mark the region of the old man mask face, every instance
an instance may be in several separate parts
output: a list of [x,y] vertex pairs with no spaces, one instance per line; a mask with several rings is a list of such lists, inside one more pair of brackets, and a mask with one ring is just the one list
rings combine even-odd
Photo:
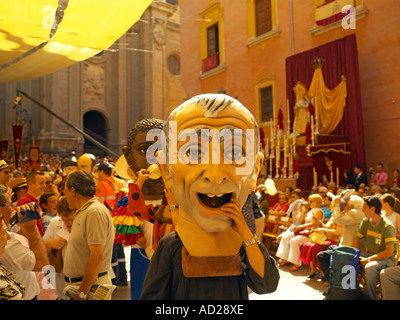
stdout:
[[256,122],[248,110],[236,100],[225,95],[199,95],[187,101],[172,112],[165,126],[164,130],[167,141],[166,164],[162,164],[162,157],[159,158],[160,167],[164,177],[173,185],[175,197],[179,205],[197,224],[205,232],[222,232],[231,227],[232,220],[222,214],[221,207],[232,199],[237,200],[242,208],[248,196],[251,179],[256,179],[263,159],[263,154],[258,152],[259,136]]

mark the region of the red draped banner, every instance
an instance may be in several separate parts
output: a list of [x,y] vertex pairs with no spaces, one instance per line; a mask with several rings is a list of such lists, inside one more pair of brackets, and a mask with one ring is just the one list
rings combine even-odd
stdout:
[[322,69],[326,86],[331,89],[336,87],[341,81],[341,75],[347,76],[347,99],[342,120],[331,134],[347,138],[350,143],[351,163],[348,169],[352,169],[355,165],[360,164],[365,170],[365,149],[362,110],[359,75],[359,69],[356,38],[355,34],[349,36],[287,58],[286,63],[287,97],[289,99],[291,122],[293,125],[294,113],[293,109],[296,99],[293,89],[298,80],[303,83],[308,87],[311,83],[314,71],[310,64],[318,57],[323,58],[325,62]]

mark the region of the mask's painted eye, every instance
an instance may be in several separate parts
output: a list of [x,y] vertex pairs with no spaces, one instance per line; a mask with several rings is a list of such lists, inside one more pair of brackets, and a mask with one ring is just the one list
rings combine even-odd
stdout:
[[146,154],[147,150],[149,147],[148,145],[144,146],[143,146],[139,148],[138,147],[138,151],[143,154]]
[[228,163],[233,163],[239,165],[243,164],[245,160],[245,153],[242,149],[242,148],[235,146],[229,146],[231,147],[227,147],[224,152],[225,159],[227,162]]
[[204,154],[201,149],[201,146],[199,145],[192,145],[188,147],[185,152],[185,156],[186,160],[192,162],[196,163],[201,160]]

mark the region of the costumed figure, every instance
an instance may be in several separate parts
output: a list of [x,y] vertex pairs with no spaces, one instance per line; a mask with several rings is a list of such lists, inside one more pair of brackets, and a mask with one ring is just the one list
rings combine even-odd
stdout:
[[123,155],[118,160],[115,167],[115,171],[119,176],[128,180],[129,190],[129,194],[118,201],[116,210],[113,214],[113,220],[116,231],[115,243],[121,243],[126,246],[131,245],[130,273],[131,279],[131,300],[138,300],[140,297],[142,286],[149,262],[152,251],[153,233],[153,224],[155,220],[155,213],[159,205],[161,205],[164,197],[164,185],[160,174],[156,179],[149,170],[150,164],[147,159],[147,153],[148,149],[155,141],[151,139],[147,140],[147,133],[153,129],[163,130],[164,121],[157,119],[144,119],[135,124],[129,134],[127,146],[123,147]]
[[96,159],[96,158],[93,154],[87,153],[85,153],[78,158],[77,163],[77,170],[81,170],[86,171],[92,174],[94,174],[95,167],[97,162]]
[[167,142],[164,149],[158,152],[157,158],[160,169],[167,182],[172,184],[178,207],[176,229],[161,238],[151,260],[143,286],[141,299],[179,300],[190,299],[202,299],[206,300],[219,299],[248,299],[248,286],[257,294],[275,292],[279,279],[279,272],[275,261],[247,224],[241,210],[248,197],[251,179],[257,179],[263,159],[263,153],[259,151],[259,133],[255,119],[247,109],[236,100],[228,96],[217,94],[207,94],[191,98],[174,110],[169,117],[164,127]]
[[77,164],[77,160],[74,151],[72,151],[68,159],[63,162],[61,166],[62,168],[63,176],[59,184],[58,189],[60,196],[64,195],[64,188],[68,175],[72,172],[78,170]]
[[64,176],[66,176],[71,172],[78,170],[77,164],[77,160],[75,154],[75,152],[71,152],[70,156],[69,156],[68,160],[65,160],[62,164],[62,168]]
[[309,110],[310,100],[307,94],[305,86],[301,82],[297,82],[293,90],[294,90],[296,97],[296,103],[294,107],[294,111],[295,117],[294,124],[295,122],[296,126],[293,131],[296,132],[296,135],[301,135],[306,133],[306,129],[307,125],[310,121],[309,116]]

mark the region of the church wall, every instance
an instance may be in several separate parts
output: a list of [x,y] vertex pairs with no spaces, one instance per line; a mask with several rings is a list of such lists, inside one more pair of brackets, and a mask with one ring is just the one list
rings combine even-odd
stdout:
[[[151,4],[136,24],[114,44],[100,55],[41,78],[15,83],[0,84],[0,110],[4,110],[4,115],[0,120],[0,125],[4,130],[4,136],[12,141],[10,124],[15,122],[15,110],[12,109],[17,87],[26,92],[82,131],[84,114],[89,111],[97,111],[105,118],[108,148],[120,155],[122,146],[126,145],[129,132],[136,122],[142,119],[152,117],[166,117],[171,109],[184,101],[186,94],[181,85],[181,75],[170,75],[166,68],[167,56],[172,53],[180,55],[180,43],[179,8],[164,1],[158,1]],[[27,150],[26,145],[34,137],[36,145],[40,145],[45,153],[57,153],[68,156],[74,150],[78,156],[84,152],[84,137],[27,99],[23,99],[24,117],[21,121],[26,122],[23,153]],[[11,144],[9,154],[13,154]]]
[[[368,10],[362,10],[356,23],[356,29],[344,29],[340,26],[317,35],[312,34],[314,27],[314,10],[312,1],[293,1],[294,33],[294,47],[292,43],[292,30],[290,8],[290,1],[277,1],[276,17],[280,32],[268,40],[249,46],[248,41],[248,18],[246,14],[248,1],[236,1],[220,0],[224,17],[224,49],[226,69],[220,73],[201,79],[200,39],[199,30],[201,22],[193,20],[201,18],[201,13],[209,6],[218,1],[201,0],[195,1],[181,0],[182,81],[186,92],[192,96],[199,93],[216,92],[222,87],[228,95],[238,98],[253,114],[257,116],[255,86],[258,79],[264,75],[272,77],[274,82],[275,108],[283,107],[284,116],[286,120],[286,92],[285,61],[286,57],[311,49],[355,33],[357,38],[361,90],[367,167],[376,167],[377,162],[383,162],[389,174],[395,168],[400,168],[400,152],[392,152],[399,149],[398,129],[400,125],[400,110],[399,81],[400,32],[397,27],[399,19],[400,2],[394,0],[382,2],[372,1],[360,1]],[[269,130],[265,130],[267,138]]]

